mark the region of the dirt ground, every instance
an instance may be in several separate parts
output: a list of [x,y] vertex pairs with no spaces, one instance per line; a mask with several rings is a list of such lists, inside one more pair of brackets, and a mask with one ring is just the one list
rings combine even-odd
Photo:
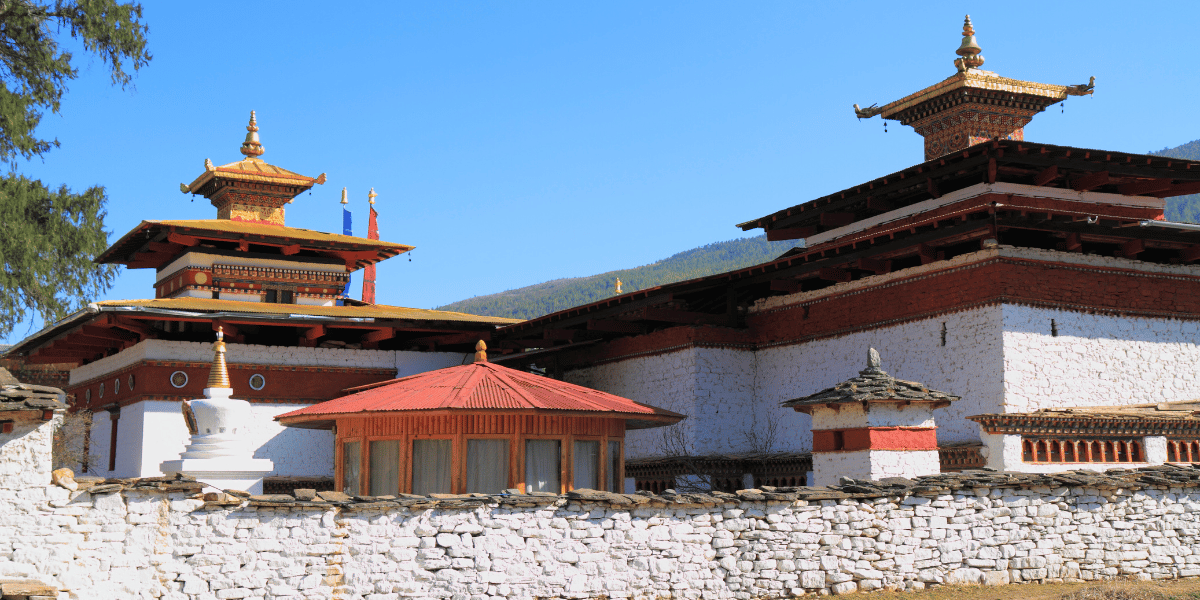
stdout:
[[991,587],[975,586],[941,586],[927,590],[911,592],[895,592],[883,591],[858,593],[842,596],[848,600],[1200,600],[1200,578],[1151,581],[1116,581],[1069,583],[1037,584],[1030,583]]

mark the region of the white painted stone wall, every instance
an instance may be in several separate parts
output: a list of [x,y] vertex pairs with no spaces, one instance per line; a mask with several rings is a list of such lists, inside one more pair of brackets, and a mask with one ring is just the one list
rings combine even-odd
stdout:
[[897,403],[873,403],[869,411],[865,411],[861,404],[839,404],[837,409],[825,408],[814,408],[812,417],[816,429],[839,429],[869,427],[934,427],[936,424],[928,405],[916,405],[904,406]]
[[839,485],[841,477],[848,477],[856,479],[877,480],[889,477],[901,477],[910,478],[941,473],[938,451],[934,450],[912,451],[877,450],[857,450],[850,451],[816,452],[812,453],[813,469],[812,485],[819,486]]

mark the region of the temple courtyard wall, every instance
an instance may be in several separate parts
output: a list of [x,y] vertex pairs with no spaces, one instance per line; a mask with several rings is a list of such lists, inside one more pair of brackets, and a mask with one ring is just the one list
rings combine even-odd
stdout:
[[1170,466],[1095,474],[1029,475],[979,472],[877,482],[847,481],[837,487],[747,490],[735,494],[629,495],[584,491],[561,495],[351,498],[326,492],[319,496],[204,497],[197,482],[161,479],[81,481],[76,491],[50,483],[50,423],[0,433],[0,581],[40,582],[59,589],[58,598],[339,598],[373,600],[408,598],[769,598],[824,591],[834,593],[885,588],[913,590],[944,583],[998,584],[1119,578],[1154,579],[1200,576],[1200,469]]
[[[811,450],[811,418],[780,407],[780,402],[808,395],[851,378],[864,367],[867,347],[877,348],[890,375],[963,397],[936,412],[939,444],[980,441],[979,427],[966,417],[985,413],[1029,412],[1044,408],[1147,404],[1200,399],[1200,379],[1192,367],[1200,361],[1200,309],[1190,287],[1200,283],[1200,266],[1151,264],[1133,260],[1004,246],[817,290],[770,298],[755,304],[747,317],[751,330],[737,338],[723,327],[692,327],[687,335],[653,334],[637,338],[592,364],[565,371],[563,379],[689,415],[672,440],[664,440],[664,430],[630,431],[626,447],[629,458],[661,456],[664,448],[686,436],[692,455]],[[774,438],[764,440],[774,422]]]

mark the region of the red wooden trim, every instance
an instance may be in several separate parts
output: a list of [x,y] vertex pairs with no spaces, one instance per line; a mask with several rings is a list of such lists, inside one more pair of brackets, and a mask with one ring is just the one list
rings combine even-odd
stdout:
[[864,450],[937,450],[936,427],[924,428],[894,427],[864,427],[833,430],[813,430],[813,452],[853,451]]

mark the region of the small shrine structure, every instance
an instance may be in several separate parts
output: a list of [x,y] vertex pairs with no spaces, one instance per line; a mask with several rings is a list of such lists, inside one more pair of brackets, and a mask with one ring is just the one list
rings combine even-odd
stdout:
[[907,477],[940,474],[940,467],[934,410],[948,406],[960,397],[930,389],[919,383],[899,380],[882,370],[879,353],[872,347],[868,353],[868,365],[858,376],[811,395],[783,402],[782,405],[812,416],[812,462],[814,485],[837,485],[841,477],[876,480],[892,477]]
[[253,421],[252,409],[249,402],[232,398],[233,391],[231,387],[225,359],[226,349],[221,329],[213,346],[214,357],[203,399],[182,402],[182,413],[190,434],[190,442],[178,460],[164,461],[159,468],[166,475],[182,473],[221,490],[232,489],[258,494],[263,493],[263,478],[274,470],[274,463],[269,459],[255,459],[247,429]]
[[337,489],[356,495],[499,493],[507,489],[558,494],[577,488],[624,492],[623,445],[626,430],[672,425],[685,416],[632,401],[621,397],[487,362],[485,343],[478,342],[475,362],[360,388],[349,395],[275,417],[285,426],[335,430],[336,437]]

